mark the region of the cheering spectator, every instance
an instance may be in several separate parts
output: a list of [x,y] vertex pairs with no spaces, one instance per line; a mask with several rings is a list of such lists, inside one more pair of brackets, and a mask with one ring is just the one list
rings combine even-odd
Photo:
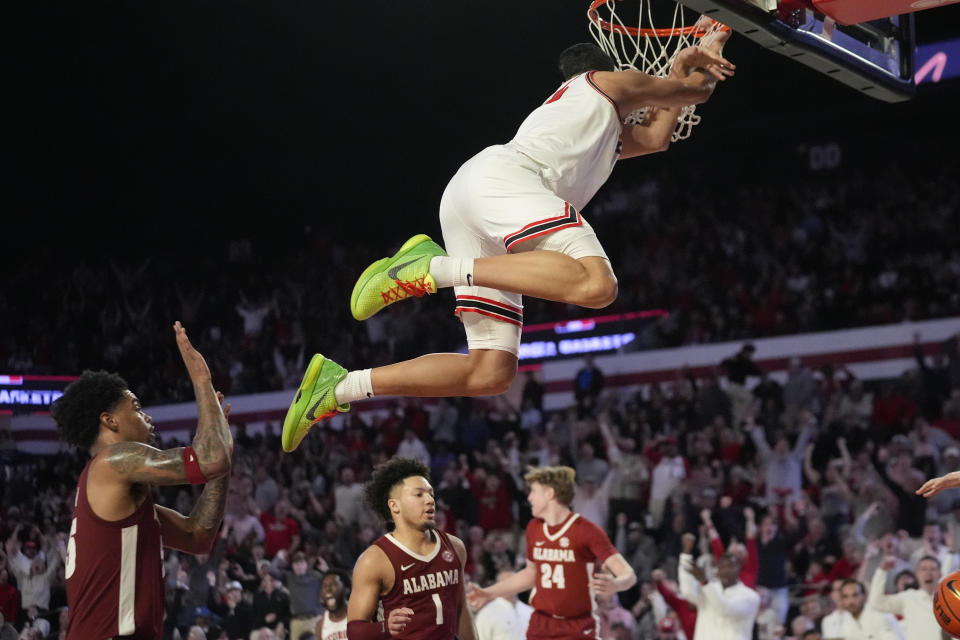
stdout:
[[756,349],[753,344],[748,343],[743,345],[737,353],[721,361],[721,367],[725,370],[728,382],[727,390],[731,403],[732,419],[734,427],[740,425],[748,409],[753,401],[753,395],[746,387],[747,378],[753,376],[761,377],[763,373],[753,360]]
[[717,564],[717,578],[709,581],[703,570],[693,562],[692,552],[694,544],[694,536],[688,533],[683,535],[683,552],[680,557],[679,579],[681,596],[696,606],[698,612],[693,640],[746,640],[752,637],[754,625],[760,607],[760,598],[756,591],[747,587],[740,582],[738,576],[741,569],[738,558],[730,554],[721,557]]

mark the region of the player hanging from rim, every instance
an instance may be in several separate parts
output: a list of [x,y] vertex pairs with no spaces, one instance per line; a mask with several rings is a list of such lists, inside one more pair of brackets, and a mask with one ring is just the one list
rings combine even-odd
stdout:
[[[179,321],[174,326],[177,345],[192,382],[198,408],[198,425],[192,446],[161,450],[151,446],[155,433],[151,420],[119,374],[85,371],[51,407],[62,441],[89,450],[91,458],[79,477],[65,569],[69,615],[68,640],[121,637],[154,640],[161,637],[164,612],[163,546],[194,554],[209,553],[222,522],[228,490],[233,442],[227,420],[229,405],[221,409],[222,395],[214,390],[208,365],[191,343]],[[153,502],[152,485],[203,484],[207,484],[188,517]]]
[[[292,452],[315,422],[339,412],[349,411],[349,403],[381,394],[425,397],[490,395],[505,392],[516,375],[522,320],[521,294],[593,308],[607,307],[617,296],[617,282],[608,259],[593,230],[580,212],[610,175],[617,160],[663,151],[668,147],[682,107],[708,100],[718,82],[733,74],[733,65],[720,55],[730,31],[718,31],[711,42],[679,51],[667,78],[657,78],[635,70],[615,71],[615,62],[595,44],[576,44],[560,54],[559,65],[565,81],[547,101],[528,116],[510,143],[489,147],[466,162],[448,184],[440,204],[440,220],[447,253],[425,235],[414,236],[392,257],[375,262],[361,274],[350,299],[352,312],[358,320],[365,320],[393,302],[450,287],[455,288],[457,312],[466,331],[469,354],[436,353],[382,367],[349,371],[317,353],[312,359],[285,420],[282,435],[283,449]],[[643,107],[650,107],[641,125],[623,125],[623,116]],[[703,31],[708,31],[715,23],[702,16]]]
[[465,603],[464,566],[466,558],[465,546],[460,539],[436,529],[434,491],[428,480],[429,469],[418,461],[405,458],[394,458],[376,468],[365,488],[366,502],[388,523],[393,523],[394,530],[378,539],[358,558],[353,575],[353,587],[348,606],[347,634],[350,640],[385,640],[392,636],[404,640],[475,640],[476,632],[471,612]]
[[315,634],[316,640],[343,640],[347,638],[347,603],[350,597],[351,581],[349,574],[332,568],[324,576],[321,587],[321,598],[326,610],[315,626]]
[[478,610],[495,597],[508,597],[532,589],[530,604],[534,609],[527,631],[527,640],[598,637],[599,625],[596,615],[596,595],[607,597],[630,588],[637,582],[634,570],[617,551],[603,530],[570,509],[575,490],[575,470],[569,467],[543,467],[531,469],[524,477],[529,486],[528,498],[533,516],[526,528],[527,563],[524,568],[510,577],[484,589],[471,585],[467,597],[471,607]]

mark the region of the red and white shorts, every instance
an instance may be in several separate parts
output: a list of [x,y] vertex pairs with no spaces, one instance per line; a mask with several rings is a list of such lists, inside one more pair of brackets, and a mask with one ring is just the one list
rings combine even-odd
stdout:
[[[466,162],[448,183],[441,200],[439,212],[445,249],[451,257],[488,257],[537,249],[558,251],[576,259],[592,256],[607,257],[591,226],[576,209],[545,186],[540,173],[542,167],[527,156],[506,146],[498,145],[487,148]],[[518,354],[523,321],[522,298],[520,294],[483,287],[455,287],[457,314],[464,323],[469,349],[498,349]]]
[[599,635],[596,620],[593,616],[589,615],[573,618],[558,618],[537,610],[532,614],[527,631],[527,640],[599,640]]

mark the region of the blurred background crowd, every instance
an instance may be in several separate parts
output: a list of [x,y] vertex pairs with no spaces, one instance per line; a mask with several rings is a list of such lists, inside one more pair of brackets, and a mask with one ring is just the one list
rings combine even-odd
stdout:
[[[695,533],[705,566],[710,568],[711,537],[733,552],[755,555],[753,580],[765,603],[756,631],[760,640],[800,637],[837,606],[837,581],[853,577],[868,585],[881,562],[896,558],[888,589],[897,590],[894,578],[926,556],[937,557],[946,573],[957,564],[960,494],[950,490],[929,501],[913,494],[925,479],[960,467],[960,361],[957,356],[958,337],[943,345],[942,365],[926,361],[877,388],[841,370],[831,379],[795,360],[783,385],[761,371],[747,383],[749,398],[738,415],[741,394],[717,382],[724,370],[750,363],[749,346],[718,364],[716,372],[697,379],[680,370],[674,382],[625,392],[593,385],[566,411],[543,412],[541,384],[531,375],[524,386],[525,410],[503,399],[451,399],[432,404],[400,399],[386,415],[352,413],[342,429],[317,429],[295,453],[281,456],[277,424],[254,436],[237,423],[235,458],[225,527],[210,556],[167,555],[168,638],[185,637],[199,624],[207,638],[247,638],[265,628],[285,638],[296,621],[315,621],[323,606],[317,594],[324,573],[338,569],[350,572],[357,555],[385,529],[361,501],[362,485],[375,465],[395,454],[421,459],[431,467],[439,504],[438,525],[467,541],[469,579],[481,585],[525,563],[524,526],[530,517],[522,477],[527,465],[568,464],[578,471],[574,510],[603,527],[640,576],[639,585],[600,606],[608,638],[668,638],[693,631],[684,604],[674,600],[681,533]],[[72,513],[74,483],[87,458],[83,451],[48,457],[18,456],[6,447],[2,477],[4,564],[0,578],[0,611],[21,637],[56,637],[67,615],[61,557]],[[198,490],[187,487],[159,487],[157,501],[188,513]]]
[[[604,388],[602,370],[587,362],[575,405],[558,411],[543,410],[544,389],[534,373],[525,377],[522,398],[396,400],[382,413],[350,413],[342,427],[316,429],[294,454],[281,455],[278,424],[255,434],[239,423],[225,528],[210,556],[166,553],[167,638],[223,640],[307,637],[324,606],[317,596],[324,574],[351,570],[359,553],[385,529],[361,502],[362,486],[376,464],[397,453],[429,463],[439,502],[438,524],[466,540],[470,580],[482,585],[525,563],[524,528],[530,516],[522,480],[527,465],[567,464],[577,469],[576,511],[603,527],[639,576],[638,586],[600,604],[603,637],[619,640],[691,638],[695,611],[675,598],[682,533],[695,534],[698,561],[709,572],[717,546],[743,556],[763,603],[755,632],[758,640],[814,638],[829,614],[843,606],[839,581],[853,577],[869,587],[878,566],[888,571],[887,593],[922,582],[917,563],[934,556],[943,575],[958,566],[960,495],[949,490],[928,501],[913,494],[925,479],[960,468],[960,334],[926,357],[918,345],[914,365],[892,380],[860,380],[841,366],[812,369],[795,358],[785,381],[777,382],[751,360],[750,338],[960,315],[960,228],[955,157],[928,140],[911,164],[878,153],[843,171],[778,174],[774,166],[731,178],[730,168],[673,179],[677,167],[666,165],[608,186],[587,212],[619,273],[620,298],[606,313],[658,308],[670,311],[632,346],[647,348],[736,340],[746,345],[703,376],[680,370],[672,383],[621,389]],[[0,294],[0,366],[4,373],[75,374],[88,367],[119,371],[148,406],[193,398],[172,342],[169,324],[183,320],[226,396],[294,387],[315,350],[353,369],[462,346],[464,337],[446,296],[393,306],[364,324],[352,321],[345,302],[358,272],[390,247],[373,229],[367,242],[327,236],[317,226],[293,245],[275,234],[225,239],[212,251],[146,257],[134,249],[77,253],[68,269],[43,249],[8,268]],[[58,638],[68,618],[62,564],[77,478],[87,458],[86,451],[34,457],[18,452],[9,433],[0,430],[0,614],[0,640]],[[527,323],[590,316],[582,310],[527,299]],[[188,513],[199,491],[188,487],[159,487],[157,501]]]
[[[675,179],[680,161],[664,161],[607,186],[586,212],[613,263],[620,285],[619,299],[602,314],[660,309],[669,311],[639,336],[633,348],[656,348],[960,315],[960,198],[954,186],[959,166],[944,141],[918,142],[912,163],[900,163],[899,156],[875,154],[835,171],[790,173],[789,182],[759,165],[732,183],[729,169]],[[217,376],[216,387],[229,395],[295,387],[310,356],[317,351],[349,368],[374,366],[431,352],[466,348],[462,330],[452,313],[453,296],[447,291],[413,304],[397,305],[361,324],[351,318],[347,303],[356,277],[369,263],[393,251],[400,240],[392,230],[365,230],[369,241],[324,234],[318,226],[299,232],[293,245],[288,234],[263,234],[216,242],[214,251],[178,253],[113,251],[71,256],[70,268],[57,267],[63,256],[43,247],[5,273],[0,299],[0,365],[5,373],[64,374],[96,367],[123,373],[147,404],[190,399],[191,390],[169,336],[173,318],[182,320]],[[592,316],[595,311],[526,298],[524,311],[527,324]],[[901,141],[903,155],[911,152],[910,141]]]

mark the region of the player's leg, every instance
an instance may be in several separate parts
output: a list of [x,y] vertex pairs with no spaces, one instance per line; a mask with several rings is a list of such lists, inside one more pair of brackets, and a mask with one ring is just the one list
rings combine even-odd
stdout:
[[[392,303],[413,296],[419,297],[443,288],[462,286],[481,286],[552,301],[567,303],[589,308],[602,308],[612,303],[617,296],[617,282],[608,260],[600,254],[576,258],[554,250],[538,250],[483,257],[455,257],[441,255],[441,249],[426,236],[416,236],[405,244],[404,249],[414,243],[414,250],[424,245],[433,245],[422,250],[420,259],[411,256],[408,249],[368,267],[351,296],[351,308],[356,319],[365,319]],[[393,274],[396,278],[389,277],[391,269],[400,266]]]
[[515,377],[517,369],[517,356],[509,352],[493,349],[476,349],[467,354],[447,353],[428,354],[411,360],[376,368],[371,370],[371,384],[374,395],[400,395],[418,397],[480,396],[501,394],[507,390]]
[[515,377],[520,339],[519,327],[481,314],[466,312],[464,325],[467,329],[469,350],[468,354],[436,353],[377,368],[349,371],[318,354],[313,357],[285,419],[282,434],[282,447],[289,452],[296,448],[314,424],[336,413],[349,411],[351,402],[381,395],[400,395],[416,397],[479,396],[500,394],[507,390]]
[[[601,308],[611,303],[617,295],[616,279],[604,252],[590,226],[578,211],[544,186],[536,165],[528,158],[508,148],[489,148],[466,163],[448,185],[441,203],[441,218],[448,255],[426,236],[416,236],[407,242],[396,255],[373,264],[361,276],[351,297],[351,308],[356,319],[366,319],[394,301],[436,292],[440,288],[478,286],[592,308]],[[447,238],[455,226],[484,246],[482,251],[467,253],[452,248]],[[558,236],[567,240],[558,244]]]

